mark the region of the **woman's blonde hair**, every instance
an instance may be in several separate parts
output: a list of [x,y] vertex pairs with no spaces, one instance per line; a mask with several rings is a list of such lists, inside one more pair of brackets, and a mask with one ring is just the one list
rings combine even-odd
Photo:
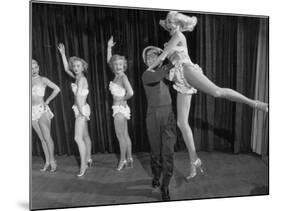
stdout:
[[112,71],[114,70],[114,68],[113,63],[118,60],[122,60],[124,65],[124,71],[128,70],[127,69],[127,61],[125,57],[123,56],[121,56],[117,54],[116,54],[112,56],[111,57],[109,61],[109,65]]
[[172,22],[180,27],[180,31],[193,31],[193,30],[197,23],[197,18],[194,16],[191,17],[175,11],[170,11],[167,15],[165,20],[161,20],[160,23],[161,26],[165,29],[169,31],[171,30],[166,26],[168,18],[171,22]]
[[73,69],[73,64],[75,61],[79,61],[81,62],[84,69],[84,72],[87,72],[88,68],[88,63],[84,60],[81,58],[74,56],[72,57],[70,57],[69,60],[69,67],[72,71]]

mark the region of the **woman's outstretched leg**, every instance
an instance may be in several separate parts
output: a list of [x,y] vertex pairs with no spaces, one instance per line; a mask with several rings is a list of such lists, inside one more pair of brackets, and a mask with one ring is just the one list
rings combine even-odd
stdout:
[[250,106],[264,111],[268,111],[268,104],[257,100],[253,100],[249,98],[246,97],[238,92],[228,88],[223,88],[219,87],[216,85],[211,81],[203,74],[190,65],[188,64],[183,64],[184,70],[184,76],[188,83],[189,83],[196,88],[214,97],[219,98],[224,98],[233,101],[246,104]]
[[114,117],[114,121],[115,131],[117,138],[119,142],[120,150],[120,160],[117,169],[118,170],[120,171],[121,170],[125,167],[127,163],[126,158],[126,154],[127,146],[125,134],[125,122],[127,121],[123,115],[121,114],[116,114]]

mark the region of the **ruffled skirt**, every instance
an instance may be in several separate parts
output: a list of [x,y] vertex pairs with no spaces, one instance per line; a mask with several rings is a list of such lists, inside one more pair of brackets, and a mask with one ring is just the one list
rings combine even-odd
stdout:
[[[184,76],[184,69],[182,63],[180,64],[176,64],[174,68],[170,70],[169,77],[170,80],[175,82],[173,86],[173,87],[176,91],[180,93],[189,95],[197,93],[197,89],[196,89],[189,84],[186,80]],[[186,63],[188,68],[193,68],[194,70],[192,71],[198,71],[202,72],[202,70],[200,66],[199,65],[188,62],[189,63]]]
[[44,106],[43,104],[40,104],[32,106],[32,121],[38,121],[44,113],[47,113],[48,116],[51,120],[54,116],[54,115],[50,109],[49,106]]
[[[82,111],[83,116],[85,116],[87,120],[90,120],[90,118],[89,118],[91,113],[89,104],[85,104],[84,106],[83,104]],[[72,108],[74,112],[76,118],[80,116],[81,116],[81,115],[78,109],[77,105],[73,105]]]
[[112,115],[113,117],[118,114],[122,114],[125,118],[129,120],[131,115],[130,107],[127,104],[126,106],[120,105],[113,105],[112,107],[113,111],[113,115]]

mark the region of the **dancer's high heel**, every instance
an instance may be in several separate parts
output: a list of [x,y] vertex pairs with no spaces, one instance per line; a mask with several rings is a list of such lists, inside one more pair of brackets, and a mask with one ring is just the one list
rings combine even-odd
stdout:
[[42,172],[43,172],[47,171],[50,165],[50,163],[45,163],[44,167],[39,170]]
[[203,175],[204,171],[202,167],[202,161],[198,158],[193,162],[191,162],[191,166],[190,167],[191,171],[189,176],[186,177],[187,180],[189,180],[193,178],[197,175],[197,167]]
[[76,176],[81,177],[85,175],[83,174],[85,174],[88,167],[87,164],[83,170],[80,170],[80,173]]
[[257,100],[256,99],[254,108],[260,110],[265,111],[263,112],[268,112],[268,103],[265,103]]
[[120,171],[126,167],[127,163],[127,161],[125,160],[121,161],[120,160],[118,166],[116,170],[119,171]]
[[87,164],[88,167],[93,167],[93,161],[90,157],[90,159],[88,159]]
[[54,161],[50,163],[51,167],[50,173],[51,172],[55,172],[57,169],[57,165],[56,161]]
[[127,167],[129,168],[133,168],[133,158],[131,157],[132,158],[128,158],[127,161]]

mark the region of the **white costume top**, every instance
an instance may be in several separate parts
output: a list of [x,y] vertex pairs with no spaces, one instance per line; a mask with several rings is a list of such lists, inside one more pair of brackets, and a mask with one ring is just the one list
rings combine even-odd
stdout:
[[40,85],[36,84],[37,85],[33,85],[32,88],[32,96],[37,96],[44,97],[45,91],[45,86]]
[[[71,83],[72,90],[75,96],[76,95],[83,96],[87,96],[89,94],[89,90],[86,88],[82,89],[80,93],[77,93],[78,88],[77,84],[73,83]],[[82,106],[82,112],[83,114],[86,118],[87,120],[91,119],[89,118],[91,111],[90,112],[90,107],[86,102],[86,104]],[[73,105],[72,108],[74,111],[75,116],[76,118],[80,116],[80,111],[79,113],[78,107],[77,105]]]
[[126,91],[125,88],[124,88],[118,84],[114,82],[111,81],[109,85],[109,89],[110,89],[112,95],[120,97],[124,97],[126,95]]
[[[172,63],[172,64],[176,66],[180,65],[184,63],[189,63],[193,64],[188,54],[187,47],[183,46],[175,46],[174,48],[170,49],[168,54],[167,57]],[[170,57],[174,57],[173,59]]]
[[[112,106],[113,112],[113,117],[118,114],[122,114],[128,121],[130,119],[131,113],[130,109],[128,105],[114,105]],[[109,89],[110,89],[112,95],[115,96],[120,97],[124,97],[126,94],[126,89],[121,86],[120,85],[116,83],[111,81],[109,85]]]
[[[32,108],[32,121],[38,121],[44,113],[47,113],[49,118],[51,119],[55,116],[54,115],[50,109],[48,105],[40,104],[36,105],[33,105]],[[44,97],[46,87],[38,84],[32,86],[32,96],[35,96]]]
[[86,96],[88,95],[89,91],[87,88],[82,89],[81,92],[82,93],[77,93],[77,91],[78,87],[77,84],[73,83],[71,83],[72,90],[75,96],[77,94],[77,95]]

